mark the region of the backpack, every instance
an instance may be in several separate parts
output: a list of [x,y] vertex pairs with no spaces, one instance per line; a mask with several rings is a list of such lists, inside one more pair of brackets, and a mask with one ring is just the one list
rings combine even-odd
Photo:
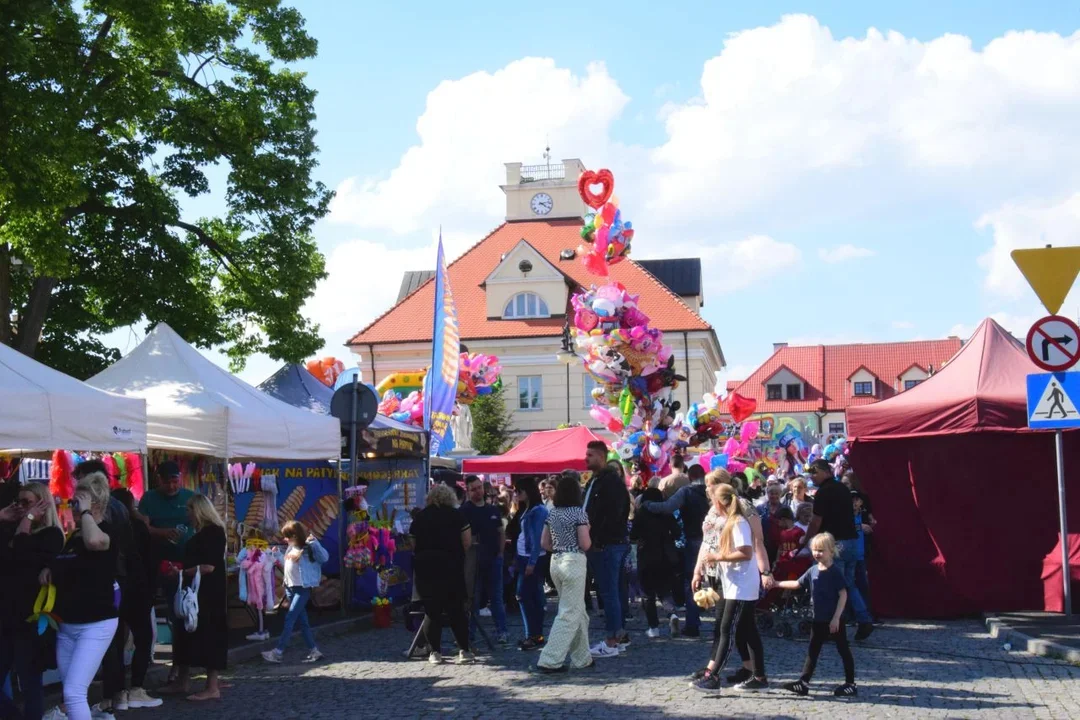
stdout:
[[197,627],[199,610],[198,601],[198,592],[201,582],[201,572],[197,566],[195,576],[190,584],[186,588],[183,583],[183,571],[179,575],[179,583],[174,602],[174,611],[177,619],[183,621],[186,632],[193,633]]

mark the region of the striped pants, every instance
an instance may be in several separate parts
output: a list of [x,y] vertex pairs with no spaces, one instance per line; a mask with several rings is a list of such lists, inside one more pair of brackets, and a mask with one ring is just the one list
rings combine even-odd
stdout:
[[592,662],[588,642],[588,631],[589,619],[585,609],[584,599],[586,575],[586,556],[581,553],[566,552],[554,554],[551,559],[550,573],[559,597],[558,613],[553,623],[547,642],[538,661],[539,665],[551,668],[562,666],[568,654],[573,668],[580,668],[587,666]]

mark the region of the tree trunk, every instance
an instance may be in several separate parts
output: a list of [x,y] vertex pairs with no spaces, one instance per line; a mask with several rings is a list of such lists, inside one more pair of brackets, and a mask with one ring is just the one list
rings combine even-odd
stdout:
[[0,243],[0,343],[11,344],[11,327],[10,323],[11,303],[11,280],[10,247],[5,243]]
[[18,350],[28,356],[33,357],[47,317],[51,298],[51,293],[57,282],[56,278],[44,276],[35,278],[29,296],[25,313],[20,320],[19,339]]

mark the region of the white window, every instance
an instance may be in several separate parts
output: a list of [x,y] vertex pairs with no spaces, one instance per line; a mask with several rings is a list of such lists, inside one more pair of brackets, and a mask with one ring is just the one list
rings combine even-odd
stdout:
[[786,400],[802,400],[802,385],[797,383],[795,384],[790,384],[786,385]]
[[518,376],[519,410],[542,410],[542,376]]
[[845,432],[845,424],[842,422],[830,422],[828,426],[828,431],[829,435],[843,435]]
[[550,317],[549,309],[545,301],[534,293],[524,292],[513,296],[505,307],[503,315],[504,319],[541,318]]
[[911,389],[917,385],[922,381],[918,379],[913,379],[909,380],[904,380],[904,390],[906,391]]
[[854,396],[873,396],[873,382],[854,382]]
[[783,385],[779,384],[769,384],[766,386],[767,392],[767,400],[783,400]]
[[593,399],[592,392],[595,388],[604,387],[601,383],[597,382],[592,376],[586,373],[584,377],[583,394],[583,407],[587,409],[591,407],[596,401]]

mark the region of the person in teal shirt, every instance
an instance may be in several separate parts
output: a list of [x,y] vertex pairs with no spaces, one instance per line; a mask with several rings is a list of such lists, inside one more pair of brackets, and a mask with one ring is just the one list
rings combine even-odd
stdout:
[[178,465],[172,461],[164,461],[157,467],[158,483],[156,488],[145,493],[139,504],[139,513],[147,518],[150,534],[154,542],[154,554],[156,562],[162,561],[179,562],[183,557],[184,546],[193,534],[191,528],[187,527],[187,504],[194,492],[180,487],[181,474]]

